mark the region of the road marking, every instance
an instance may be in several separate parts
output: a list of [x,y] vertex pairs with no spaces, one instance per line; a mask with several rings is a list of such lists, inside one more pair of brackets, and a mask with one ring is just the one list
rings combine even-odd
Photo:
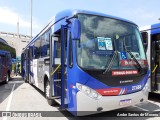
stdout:
[[18,83],[25,83],[25,81],[9,81],[9,84]]
[[[10,110],[11,102],[14,90],[16,84],[15,82],[12,88],[12,90],[9,96],[9,99],[7,104],[6,111],[9,111]],[[7,120],[7,117],[3,117],[3,119],[1,120]]]
[[155,104],[158,104],[156,105],[160,106],[160,103],[155,101],[148,100],[148,102]]
[[136,106],[132,106],[135,107],[136,107],[144,111],[149,111],[149,110]]
[[9,111],[10,107],[13,94],[13,93],[15,86],[16,83],[15,83],[12,88],[11,94],[10,94],[8,102],[6,109],[6,111]]

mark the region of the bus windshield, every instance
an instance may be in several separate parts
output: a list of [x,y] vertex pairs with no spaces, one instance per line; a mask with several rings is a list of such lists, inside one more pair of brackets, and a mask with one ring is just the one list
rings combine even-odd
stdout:
[[[93,15],[79,14],[78,17],[81,23],[81,37],[80,41],[77,41],[77,62],[80,67],[86,69],[98,69],[102,70],[107,68],[111,61],[113,62],[111,69],[137,69],[137,63],[136,65],[135,58],[138,61],[142,68],[146,67],[147,63],[145,54],[140,33],[136,25],[135,25],[131,23],[120,20],[114,19],[98,16]],[[133,60],[132,54],[134,57],[135,59],[134,59]],[[117,54],[115,56],[115,50]],[[115,57],[113,60],[113,56]],[[128,53],[130,52],[131,54]]]

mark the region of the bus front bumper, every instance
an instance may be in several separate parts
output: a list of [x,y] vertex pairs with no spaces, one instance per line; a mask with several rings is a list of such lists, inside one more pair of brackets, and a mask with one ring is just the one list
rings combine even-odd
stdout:
[[118,96],[103,96],[98,100],[93,99],[89,97],[83,93],[79,91],[77,94],[77,116],[89,115],[92,114],[99,113],[112,110],[121,108],[135,105],[140,103],[143,102],[147,101],[148,97],[148,91],[143,91],[143,90],[138,92],[130,94]]

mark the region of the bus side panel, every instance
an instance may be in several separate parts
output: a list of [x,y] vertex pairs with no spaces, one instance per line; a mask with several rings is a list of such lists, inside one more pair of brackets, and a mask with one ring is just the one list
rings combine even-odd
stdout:
[[33,67],[34,79],[35,83],[34,84],[37,88],[38,86],[38,77],[37,73],[38,69],[37,71],[38,67],[37,61],[39,60],[35,59],[33,61]]
[[38,59],[38,69],[37,73],[38,79],[38,88],[44,92],[44,78],[45,74],[44,73],[48,72],[49,74],[49,63],[47,63],[47,60],[49,62],[49,58],[47,57],[42,58]]
[[[8,72],[9,70],[11,74],[12,70],[12,61],[10,52],[7,56],[7,60],[8,58],[7,62],[8,68]],[[9,74],[9,76],[10,76],[10,75]]]
[[33,64],[33,60],[30,60],[30,70],[29,75],[30,83],[33,84],[34,82],[34,77]]
[[43,86],[42,88],[43,84],[43,74],[44,76],[43,70],[44,62],[44,58],[39,58],[38,61],[38,69],[37,73],[38,79],[38,88],[43,91]]
[[2,81],[3,69],[4,71],[3,62],[3,58],[0,54],[0,82]]
[[44,63],[43,68],[43,74],[42,78],[43,76],[42,83],[43,83],[42,86],[42,91],[46,91],[43,89],[45,89],[44,86],[44,78],[46,74],[47,77],[49,81],[49,69],[50,63],[49,59],[50,61],[49,57],[45,57],[47,58],[44,58],[43,65]]
[[1,80],[4,81],[5,81],[7,72],[8,66],[6,58],[8,56],[3,56],[2,59],[2,75]]
[[[77,99],[76,95],[78,91],[76,88],[76,83],[80,83],[83,84],[87,83],[88,79],[89,79],[89,75],[84,72],[83,70],[78,67],[76,59],[76,53],[77,52],[73,51],[73,67],[71,68],[67,67],[67,89],[68,89],[67,93],[68,107],[68,112],[69,110],[72,114],[76,115],[77,114],[76,110],[77,112]],[[74,45],[77,45],[73,43],[72,45],[74,49],[76,46]]]
[[23,74],[23,79],[26,80],[26,68],[27,70],[26,66],[27,68],[26,63],[26,59],[24,60],[23,71],[24,69]]

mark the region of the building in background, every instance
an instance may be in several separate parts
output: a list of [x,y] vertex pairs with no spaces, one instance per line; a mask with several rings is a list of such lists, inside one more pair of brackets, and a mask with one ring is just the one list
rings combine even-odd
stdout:
[[30,36],[26,35],[19,34],[6,32],[0,32],[0,38],[5,40],[10,46],[15,48],[16,50],[16,55],[18,60],[20,60],[21,55],[23,48],[25,48],[26,45],[30,42],[31,38]]

